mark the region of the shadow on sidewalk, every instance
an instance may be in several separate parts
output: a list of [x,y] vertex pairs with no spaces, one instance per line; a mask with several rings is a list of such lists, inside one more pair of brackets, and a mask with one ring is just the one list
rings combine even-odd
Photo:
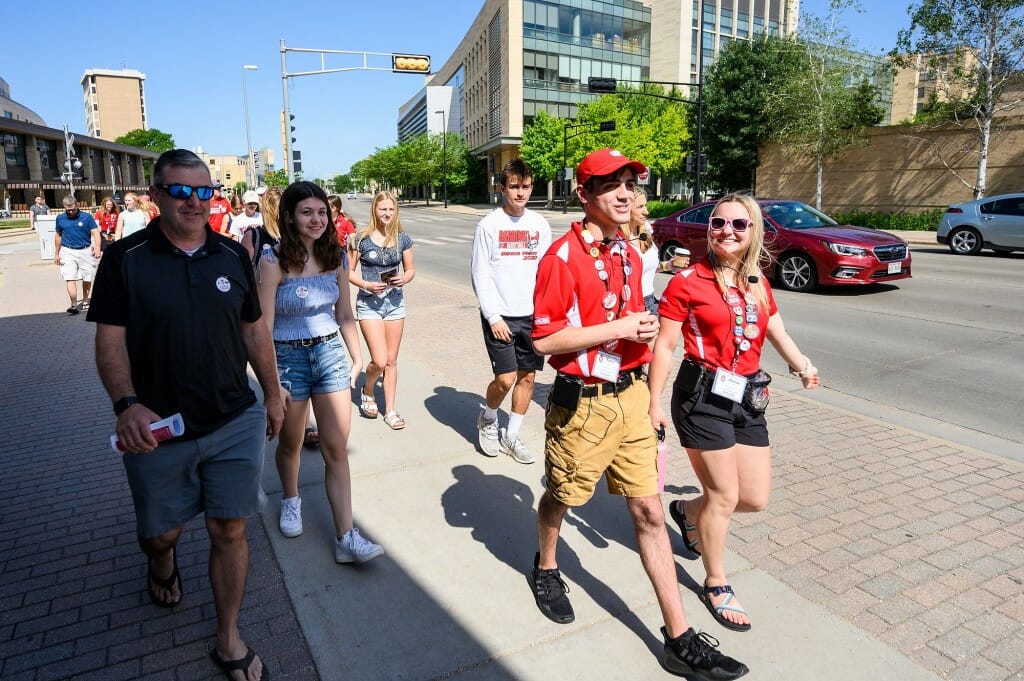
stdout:
[[[531,554],[537,551],[537,515],[533,508],[534,494],[528,486],[507,476],[484,473],[473,465],[458,465],[451,470],[456,482],[443,493],[441,500],[446,520],[450,526],[470,528],[473,539],[483,545],[496,559],[523,575],[522,599],[526,601],[532,597],[528,576],[533,564]],[[653,654],[660,654],[663,644],[616,593],[582,565],[576,552],[560,537],[558,548],[558,563],[562,574],[585,591],[607,613],[621,622],[648,646]],[[594,507],[594,517],[605,517],[611,512],[604,502],[596,499],[587,504]],[[596,547],[602,545],[590,536]],[[537,618],[544,617],[538,611]]]

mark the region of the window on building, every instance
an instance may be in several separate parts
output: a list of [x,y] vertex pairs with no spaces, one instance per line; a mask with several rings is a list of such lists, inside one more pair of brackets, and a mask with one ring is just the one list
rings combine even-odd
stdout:
[[25,150],[25,136],[7,133],[2,137],[5,156],[8,166],[27,166],[27,162]]

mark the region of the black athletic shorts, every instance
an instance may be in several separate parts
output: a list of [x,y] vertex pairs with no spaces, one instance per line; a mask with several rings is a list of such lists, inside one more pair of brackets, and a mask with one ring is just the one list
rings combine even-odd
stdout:
[[711,450],[727,449],[738,443],[752,446],[769,447],[769,439],[764,411],[756,412],[742,404],[710,392],[714,376],[709,376],[704,386],[695,393],[690,393],[673,386],[671,405],[671,416],[682,445],[688,449]]
[[543,358],[534,351],[531,334],[533,322],[532,316],[503,318],[510,330],[511,340],[506,343],[495,338],[492,332],[490,323],[481,315],[481,321],[486,348],[492,365],[494,375],[519,371],[535,371],[543,368]]

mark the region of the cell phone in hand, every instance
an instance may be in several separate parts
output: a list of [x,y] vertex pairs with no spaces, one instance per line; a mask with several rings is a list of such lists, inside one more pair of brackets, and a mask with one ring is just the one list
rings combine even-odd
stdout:
[[380,279],[382,283],[389,283],[391,279],[397,275],[397,269],[392,269],[387,271],[381,272]]

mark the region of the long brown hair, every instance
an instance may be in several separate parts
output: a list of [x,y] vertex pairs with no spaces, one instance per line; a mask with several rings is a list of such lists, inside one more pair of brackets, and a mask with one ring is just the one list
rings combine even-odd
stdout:
[[[720,205],[727,203],[738,203],[744,207],[751,221],[748,228],[750,239],[745,250],[740,256],[736,273],[736,285],[742,292],[751,292],[762,306],[767,306],[767,294],[760,265],[770,259],[770,255],[764,247],[764,222],[760,205],[751,195],[732,193],[724,196],[717,202],[710,215],[714,217]],[[723,270],[715,261],[710,245],[710,223],[708,229],[708,253],[714,268],[716,280],[720,289],[724,292],[728,290]]]
[[[638,239],[638,248],[641,253],[645,253],[654,245],[652,237],[646,221],[634,226],[632,219],[629,224],[630,238],[638,237],[642,234],[646,234],[646,239]],[[637,200],[642,197],[646,204],[647,198],[646,191],[640,186],[635,186],[633,194],[634,207]]]
[[296,229],[294,215],[299,203],[308,198],[321,200],[328,214],[328,224],[319,238],[314,242],[312,255],[321,268],[321,272],[329,272],[339,268],[343,263],[342,251],[334,228],[329,218],[330,208],[326,194],[318,185],[308,181],[297,181],[288,186],[281,195],[278,226],[280,230],[280,243],[278,249],[281,269],[286,272],[293,270],[301,271],[309,257],[309,253],[299,237]]
[[263,225],[267,232],[276,240],[280,240],[279,212],[280,202],[283,192],[280,187],[270,187],[263,195],[261,199],[260,213],[262,217]]
[[[116,203],[111,196],[107,196],[101,200],[98,212],[104,214],[109,214],[118,215],[120,211]],[[106,204],[109,201],[113,208],[113,210],[109,212],[106,208]]]

